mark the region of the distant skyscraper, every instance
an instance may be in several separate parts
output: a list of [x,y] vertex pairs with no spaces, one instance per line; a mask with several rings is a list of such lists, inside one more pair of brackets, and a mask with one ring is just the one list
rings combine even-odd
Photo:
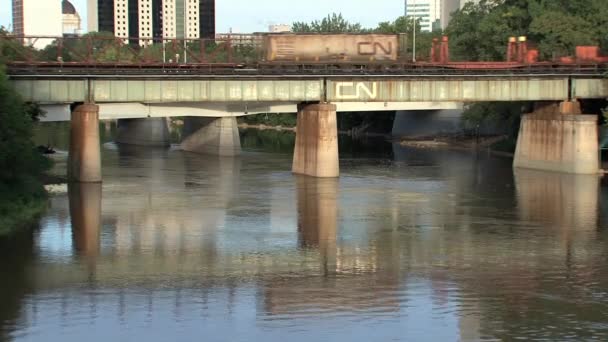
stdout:
[[421,26],[421,31],[429,32],[433,30],[441,28],[441,6],[442,0],[405,0],[405,15],[415,17],[420,20]]
[[215,0],[88,0],[89,31],[112,32],[115,36],[123,38],[139,38],[140,42],[148,42],[152,39],[169,38],[188,38],[192,39],[205,38],[213,38],[215,34]]
[[441,9],[441,19],[440,17],[441,25],[441,29],[444,30],[446,29],[451,19],[451,15],[460,8],[460,4],[461,0],[442,0]]
[[457,10],[463,7],[465,3],[470,2],[478,3],[480,0],[405,0],[405,16],[414,16],[421,20],[421,31],[432,31],[440,29],[446,29],[451,19],[451,15]]
[[[12,0],[13,22],[13,32],[17,35],[40,36],[52,36],[56,37],[62,35],[62,5],[60,0],[51,1],[47,0],[43,1],[37,0]],[[40,49],[51,43],[51,39],[33,39],[23,43],[31,44],[35,47]]]

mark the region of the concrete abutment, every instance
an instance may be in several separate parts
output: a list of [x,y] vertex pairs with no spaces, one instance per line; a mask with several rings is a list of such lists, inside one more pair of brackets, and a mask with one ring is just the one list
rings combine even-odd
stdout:
[[236,156],[241,154],[241,147],[239,133],[236,118],[232,117],[213,118],[201,117],[186,117],[184,120],[183,135],[183,140],[181,144],[182,150],[196,153],[223,156]]
[[84,104],[76,107],[71,114],[69,155],[68,160],[68,178],[69,182],[94,183],[102,182],[101,167],[101,158],[99,128],[99,106],[92,104]]
[[296,139],[293,159],[292,172],[296,174],[306,175],[316,177],[339,177],[339,161],[337,127],[336,106],[332,104],[320,103],[322,104],[302,104],[298,105],[297,123],[296,132]]
[[533,113],[522,116],[513,166],[517,168],[524,168],[578,174],[597,174],[600,168],[599,161],[599,152],[597,115],[580,115],[580,105],[576,102],[563,102],[559,105],[549,105],[538,109]]

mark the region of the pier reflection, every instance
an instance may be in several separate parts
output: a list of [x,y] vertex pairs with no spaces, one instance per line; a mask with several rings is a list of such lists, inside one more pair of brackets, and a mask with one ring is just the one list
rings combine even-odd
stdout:
[[299,244],[303,248],[317,248],[326,254],[332,250],[335,251],[336,243],[338,212],[338,194],[339,180],[336,178],[316,178],[304,176],[296,176],[297,196],[297,204]]
[[102,183],[73,183],[68,185],[69,202],[69,206],[71,221],[73,245],[76,254],[82,256],[90,258],[94,258],[99,254],[100,242],[101,215],[102,195]]
[[521,219],[541,223],[550,228],[558,230],[563,237],[569,237],[575,233],[579,238],[582,234],[592,237],[595,233],[598,224],[600,179],[597,175],[581,175],[547,172],[524,169],[514,169],[517,193],[518,209]]

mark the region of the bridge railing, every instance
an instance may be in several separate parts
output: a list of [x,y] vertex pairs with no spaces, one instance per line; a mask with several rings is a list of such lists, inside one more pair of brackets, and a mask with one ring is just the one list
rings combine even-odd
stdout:
[[154,38],[122,38],[104,34],[90,34],[83,36],[67,36],[63,37],[0,35],[0,59],[8,63],[17,63],[21,62],[30,64],[47,63],[85,63],[89,65],[118,64],[127,64],[138,65],[227,63],[232,64],[258,60],[262,56],[259,41],[253,40],[245,41],[234,39],[230,36],[214,39]]

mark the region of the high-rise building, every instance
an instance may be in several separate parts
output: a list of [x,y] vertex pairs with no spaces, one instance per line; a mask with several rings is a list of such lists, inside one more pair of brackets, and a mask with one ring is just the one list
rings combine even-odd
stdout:
[[[13,22],[13,31],[16,35],[37,36],[51,36],[56,37],[62,35],[62,6],[61,1],[17,0],[12,0]],[[30,44],[39,49],[43,48],[52,42],[54,39],[30,39],[23,42],[27,44]]]
[[81,33],[81,18],[78,12],[71,2],[67,0],[62,0],[62,11],[63,35],[77,35]]
[[442,0],[405,0],[405,16],[415,17],[420,20],[421,31],[428,32],[441,28],[441,6]]
[[116,36],[123,38],[137,38],[141,44],[149,42],[154,39],[167,38],[184,38],[188,39],[209,38],[215,38],[215,0],[88,0],[88,31],[111,32]]
[[476,4],[480,2],[480,0],[460,0],[460,9],[462,9],[465,5],[467,3],[472,2],[470,3],[474,3]]
[[478,3],[481,0],[405,0],[405,16],[414,16],[421,20],[421,31],[432,31],[447,28],[453,13],[464,6],[468,2]]

